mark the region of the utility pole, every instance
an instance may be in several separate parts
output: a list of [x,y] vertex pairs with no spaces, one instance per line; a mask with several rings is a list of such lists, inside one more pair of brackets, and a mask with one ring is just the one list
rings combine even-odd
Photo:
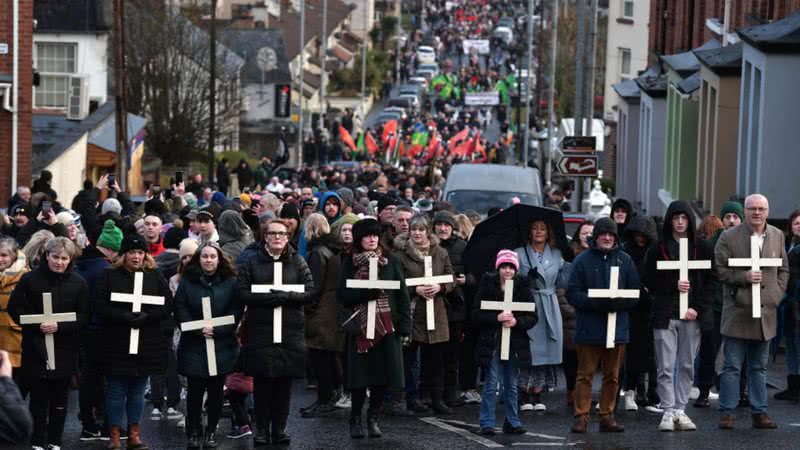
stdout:
[[530,85],[532,68],[533,44],[533,34],[534,30],[532,17],[534,13],[534,0],[528,0],[527,35],[527,69],[525,77],[526,78],[525,107],[525,116],[524,127],[525,127],[523,148],[524,152],[523,167],[527,167],[529,159],[530,126],[531,92],[531,87]]
[[298,167],[302,167],[303,163],[303,126],[304,122],[303,115],[303,109],[304,91],[303,87],[304,83],[303,78],[304,73],[305,55],[305,0],[301,0],[300,5],[300,60],[297,77],[299,84],[299,99],[298,97],[299,112],[297,138],[298,160]]
[[327,26],[328,4],[328,0],[323,0],[323,10],[322,39],[321,72],[320,102],[319,115],[319,128],[324,129],[324,115],[327,111],[326,104],[326,84],[327,78],[326,69],[327,47]]
[[216,130],[216,16],[217,0],[211,0],[211,7],[210,36],[210,61],[209,68],[210,72],[209,83],[209,119],[208,142],[208,174],[207,178],[209,183],[213,183],[214,177],[215,150]]
[[366,129],[366,112],[365,108],[366,88],[366,71],[367,49],[369,34],[367,29],[368,25],[369,5],[368,0],[364,0],[364,17],[363,21],[364,25],[364,34],[362,48],[362,57],[361,80],[361,99],[360,106],[362,123],[364,126],[364,132]]
[[116,149],[117,154],[116,171],[116,176],[120,189],[124,191],[129,191],[128,180],[128,169],[127,165],[128,155],[127,122],[126,96],[125,57],[124,0],[114,0],[114,40],[113,44],[114,50],[115,97]]
[[[586,92],[585,83],[589,82],[585,78],[586,74],[585,70],[586,54],[587,25],[586,20],[586,0],[578,0],[578,29],[577,33],[575,89],[574,115],[574,136],[585,136],[584,127],[584,119],[585,97]],[[575,181],[575,189],[572,195],[571,201],[574,211],[580,212],[582,210],[583,188],[583,182],[579,177]]]
[[584,114],[588,121],[588,130],[584,130],[586,135],[593,135],[593,129],[592,122],[594,114],[595,67],[596,62],[597,26],[597,16],[598,0],[592,0],[589,21],[589,34],[587,44],[587,60],[585,84],[586,94],[585,93]]
[[550,46],[550,58],[549,77],[550,83],[548,87],[548,128],[547,139],[545,143],[544,158],[545,182],[547,186],[551,186],[552,172],[552,165],[550,161],[552,137],[554,133],[555,111],[554,107],[555,91],[556,63],[557,58],[558,32],[559,0],[553,0],[552,9],[551,28],[552,32]]
[[[402,0],[398,2],[399,4],[399,14],[397,20],[397,31],[396,40],[397,44],[396,49],[396,74],[395,83],[399,88],[400,82],[401,54],[401,50],[400,37],[402,33]],[[406,38],[410,40],[410,36]]]

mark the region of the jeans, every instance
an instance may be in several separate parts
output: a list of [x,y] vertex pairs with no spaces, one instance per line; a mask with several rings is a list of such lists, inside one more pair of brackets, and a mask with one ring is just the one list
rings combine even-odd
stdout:
[[689,399],[689,392],[693,384],[694,370],[694,361],[700,344],[701,334],[697,321],[670,320],[667,329],[653,329],[658,377],[658,394],[662,405],[664,409],[684,410]]
[[46,447],[48,443],[61,446],[67,410],[67,402],[69,390],[70,378],[66,377],[53,379],[26,377],[25,383],[30,392],[30,402],[29,407],[34,426],[30,444],[35,446]]
[[220,417],[223,404],[223,393],[225,377],[224,375],[209,377],[187,377],[188,388],[187,397],[187,411],[186,432],[188,437],[194,434],[203,436],[202,423],[203,401],[204,396],[207,392],[206,410],[207,414],[207,430],[211,432],[215,431]]
[[724,362],[721,377],[720,398],[720,412],[724,415],[733,415],[739,401],[739,382],[741,368],[746,357],[747,360],[748,393],[751,406],[752,414],[767,413],[767,404],[766,369],[769,353],[769,341],[757,341],[723,336],[723,348]]
[[485,368],[485,382],[481,399],[480,414],[480,428],[490,427],[494,428],[496,421],[496,416],[495,412],[498,382],[502,381],[504,387],[503,392],[506,420],[514,427],[522,426],[519,418],[519,411],[517,387],[519,370],[517,358],[511,353],[508,361],[500,361],[500,351],[499,347],[495,349],[491,364]]
[[791,375],[800,375],[800,330],[786,330],[786,354],[788,374]]
[[144,395],[148,377],[142,376],[108,375],[106,379],[106,421],[108,427],[115,426],[122,426],[123,415],[127,415],[127,422],[130,424],[136,424],[140,423],[144,408]]

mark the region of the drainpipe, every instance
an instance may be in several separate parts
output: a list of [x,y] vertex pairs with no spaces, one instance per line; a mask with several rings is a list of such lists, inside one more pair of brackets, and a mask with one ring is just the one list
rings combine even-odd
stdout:
[[724,9],[723,29],[722,34],[722,46],[728,46],[728,36],[730,32],[731,26],[731,14],[732,4],[731,0],[725,0]]
[[12,122],[12,132],[11,141],[12,153],[11,176],[11,191],[16,190],[18,181],[18,137],[19,85],[19,0],[13,0],[12,24],[13,34],[12,40],[13,54],[12,84],[11,91],[11,95],[13,99]]

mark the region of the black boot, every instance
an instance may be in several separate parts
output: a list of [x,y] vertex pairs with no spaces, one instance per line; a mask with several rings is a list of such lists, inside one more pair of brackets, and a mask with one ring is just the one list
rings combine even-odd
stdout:
[[453,413],[452,409],[447,406],[443,401],[443,393],[442,389],[432,389],[431,392],[432,407],[433,411],[437,414],[451,414]]
[[800,401],[800,375],[787,375],[787,384],[788,386],[786,390],[777,393],[773,396],[777,400],[784,400],[791,401],[795,402]]
[[363,428],[360,414],[357,416],[351,416],[349,423],[350,427],[350,434],[352,439],[363,439],[365,436],[364,428]]
[[397,417],[413,417],[415,416],[414,412],[408,409],[408,405],[405,398],[405,393],[401,390],[391,390],[391,399],[385,407],[386,414]]
[[406,404],[407,406],[407,410],[412,413],[420,413],[424,414],[430,412],[430,408],[424,405],[421,401],[417,400],[407,400]]
[[709,397],[709,389],[704,387],[700,388],[700,392],[698,397],[695,401],[693,405],[696,408],[706,408],[710,406]]
[[197,433],[192,433],[188,436],[187,441],[187,443],[186,448],[191,450],[192,449],[200,449],[201,447],[201,442],[200,438]]
[[367,429],[369,438],[379,438],[383,435],[378,425],[377,416],[372,414],[368,412],[367,419]]

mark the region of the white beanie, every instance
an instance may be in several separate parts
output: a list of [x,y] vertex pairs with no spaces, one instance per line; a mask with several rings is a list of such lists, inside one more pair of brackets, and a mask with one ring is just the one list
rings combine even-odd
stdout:
[[122,210],[122,206],[118,200],[114,198],[107,198],[103,203],[101,210],[101,215],[104,215],[110,212],[114,212],[121,215]]

